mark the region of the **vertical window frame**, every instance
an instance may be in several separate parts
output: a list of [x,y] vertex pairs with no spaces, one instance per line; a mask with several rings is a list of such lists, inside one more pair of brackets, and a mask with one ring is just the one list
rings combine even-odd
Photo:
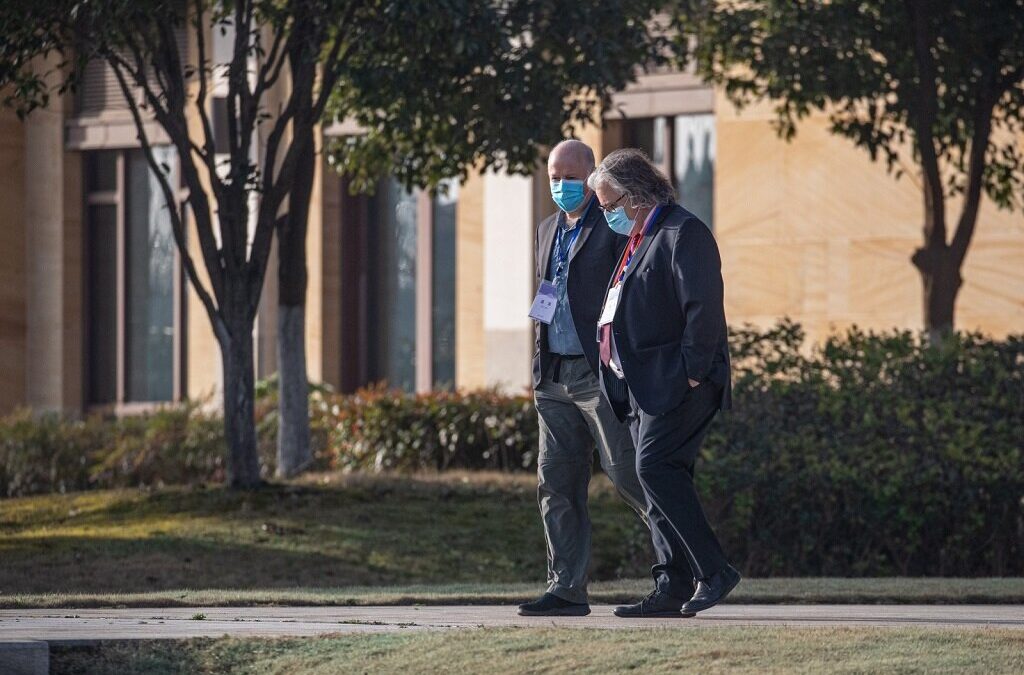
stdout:
[[[115,208],[116,283],[115,288],[116,316],[115,397],[113,402],[94,402],[91,397],[92,365],[89,361],[89,344],[83,340],[83,360],[86,365],[83,380],[83,395],[84,407],[88,412],[111,413],[117,416],[135,414],[154,410],[162,406],[182,402],[187,394],[186,370],[187,364],[185,333],[187,326],[187,292],[180,251],[175,245],[172,278],[173,287],[172,352],[172,398],[166,401],[126,401],[128,372],[127,355],[127,273],[128,269],[127,230],[128,197],[127,192],[127,154],[138,148],[93,149],[83,153],[83,190],[84,242],[83,251],[86,259],[90,258],[91,207],[107,205]],[[113,190],[92,190],[89,185],[89,155],[95,152],[112,152],[115,156],[115,184]],[[183,214],[188,190],[178,185],[176,206]],[[93,299],[87,296],[83,321],[91,321]],[[90,288],[89,277],[92,272],[88,265],[83,265],[84,289]],[[83,329],[83,335],[90,335],[87,322]]]

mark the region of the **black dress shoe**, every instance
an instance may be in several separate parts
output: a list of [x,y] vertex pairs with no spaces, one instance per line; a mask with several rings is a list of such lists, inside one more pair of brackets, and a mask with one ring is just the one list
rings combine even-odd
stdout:
[[656,589],[638,603],[616,607],[613,611],[616,616],[623,618],[690,618],[695,614],[681,611],[684,601],[657,590]]
[[741,579],[739,572],[728,565],[725,569],[709,578],[698,582],[696,591],[691,599],[682,608],[684,612],[699,612],[711,608],[722,600],[734,589]]
[[522,604],[517,608],[520,616],[585,616],[591,614],[589,604],[569,602],[550,593],[545,593],[537,601]]

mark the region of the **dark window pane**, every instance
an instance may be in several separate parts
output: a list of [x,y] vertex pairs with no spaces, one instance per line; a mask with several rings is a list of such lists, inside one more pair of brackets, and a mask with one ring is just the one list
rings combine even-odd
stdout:
[[[175,249],[168,210],[157,177],[151,172],[141,151],[134,151],[127,155],[126,254],[126,281],[127,303],[126,330],[126,401],[170,401],[173,397],[174,357],[174,285]],[[171,185],[177,185],[176,156],[172,147],[154,148],[159,162],[171,170]]]
[[230,152],[227,97],[215,96],[212,100],[212,110],[213,108],[212,120],[214,143],[216,153],[225,154]]
[[87,392],[88,402],[92,404],[114,403],[116,399],[117,343],[117,214],[115,205],[98,205],[89,208],[87,214],[87,281],[86,285],[87,301]]
[[434,198],[433,210],[432,325],[432,359],[433,387],[438,388],[453,388],[455,381],[455,319],[456,285],[456,229],[457,183],[453,181],[449,184],[447,194]]
[[87,153],[85,165],[87,192],[111,191],[116,190],[117,184],[116,168],[118,151],[98,151]]
[[624,120],[622,147],[627,148],[637,148],[642,150],[656,163],[660,163],[660,158],[663,154],[663,148],[658,147],[658,141],[663,139],[658,138],[656,121],[653,117]]
[[679,203],[699,218],[709,227],[713,227],[713,209],[715,154],[715,135],[714,116],[710,114],[699,114],[695,115],[680,115],[675,118],[674,137],[675,144],[674,163],[674,176]]
[[411,391],[415,388],[416,356],[416,229],[417,195],[404,190],[395,180],[381,181],[369,205],[368,250],[368,325],[367,329],[369,367],[368,374],[371,381],[385,380],[392,386]]

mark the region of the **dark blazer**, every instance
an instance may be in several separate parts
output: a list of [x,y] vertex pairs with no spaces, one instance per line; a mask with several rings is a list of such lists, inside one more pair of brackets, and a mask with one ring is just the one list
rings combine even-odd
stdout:
[[[731,408],[731,382],[726,323],[724,312],[720,254],[713,234],[698,218],[677,204],[668,204],[661,209],[627,269],[613,324],[615,342],[628,387],[603,365],[599,368],[602,387],[619,416],[624,419],[629,410],[628,393],[632,395],[638,406],[649,415],[660,415],[677,407],[690,389],[688,378],[703,383],[714,382],[723,389],[718,403],[721,409]],[[614,281],[609,279],[605,294]]]
[[[607,282],[627,243],[627,239],[610,230],[596,201],[596,197],[591,195],[592,203],[584,219],[578,226],[583,228],[570,251],[567,284],[567,295],[574,324],[586,357],[593,372],[597,373],[599,363],[598,346],[594,339],[598,319],[603,303],[603,295]],[[557,212],[541,222],[537,229],[535,257],[535,290],[548,274],[558,220]],[[547,325],[535,320],[535,352],[532,366],[534,387],[538,386],[550,362],[551,355],[548,349]]]

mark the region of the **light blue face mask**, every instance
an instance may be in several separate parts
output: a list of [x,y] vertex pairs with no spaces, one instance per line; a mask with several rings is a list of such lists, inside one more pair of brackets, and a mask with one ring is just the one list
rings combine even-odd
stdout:
[[579,209],[583,203],[585,196],[585,188],[583,180],[575,180],[564,179],[550,181],[551,194],[554,202],[561,210],[567,213],[571,213]]
[[634,226],[634,222],[627,217],[623,206],[620,206],[611,211],[606,211],[604,215],[609,226],[616,233],[623,236],[629,236]]

